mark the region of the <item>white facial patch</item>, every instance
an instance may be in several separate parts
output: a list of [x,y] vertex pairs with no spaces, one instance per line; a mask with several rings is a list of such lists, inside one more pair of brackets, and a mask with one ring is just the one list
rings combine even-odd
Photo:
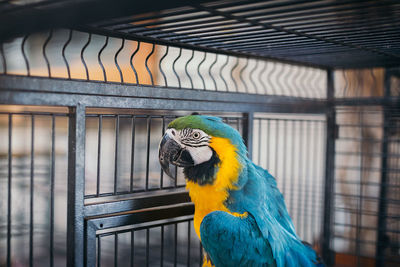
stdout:
[[212,150],[209,146],[193,147],[186,146],[187,151],[189,152],[193,160],[195,165],[197,165],[206,162],[210,160],[213,154]]
[[[207,145],[209,137],[206,133],[198,129],[194,130],[190,129],[178,130],[171,128],[166,130],[165,134],[167,134],[171,138],[177,142],[181,147],[186,149],[190,154],[193,160],[195,165],[201,164],[210,160],[213,154],[212,149]],[[197,146],[195,143],[202,138],[203,146]],[[192,142],[189,141],[192,137]]]

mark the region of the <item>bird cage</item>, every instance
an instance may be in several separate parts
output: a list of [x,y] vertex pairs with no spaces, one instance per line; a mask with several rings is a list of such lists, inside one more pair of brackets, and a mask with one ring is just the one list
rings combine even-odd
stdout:
[[202,247],[193,228],[193,206],[186,190],[182,170],[176,168],[174,181],[163,173],[158,162],[158,144],[170,122],[175,118],[195,112],[218,116],[242,134],[251,159],[271,173],[276,178],[299,237],[312,245],[328,266],[397,266],[400,262],[400,108],[399,104],[400,82],[400,3],[395,1],[334,1],[330,0],[302,1],[275,0],[271,1],[234,0],[141,2],[124,0],[113,1],[95,0],[72,1],[54,0],[1,0],[0,6],[0,180],[0,266],[201,266],[203,259]]

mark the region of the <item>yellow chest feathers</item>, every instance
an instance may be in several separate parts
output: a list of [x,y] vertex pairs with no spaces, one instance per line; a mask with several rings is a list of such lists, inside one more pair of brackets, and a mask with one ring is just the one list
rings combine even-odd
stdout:
[[195,205],[194,224],[195,230],[200,239],[200,225],[204,217],[210,212],[218,210],[229,212],[227,208],[224,205],[225,200],[228,198],[228,194],[227,190],[232,189],[236,189],[234,185],[238,178],[240,164],[236,155],[236,148],[228,139],[216,137],[212,137],[210,144],[217,154],[220,160],[217,173],[213,184],[201,185],[194,182],[188,181],[186,187],[189,191],[190,198]]

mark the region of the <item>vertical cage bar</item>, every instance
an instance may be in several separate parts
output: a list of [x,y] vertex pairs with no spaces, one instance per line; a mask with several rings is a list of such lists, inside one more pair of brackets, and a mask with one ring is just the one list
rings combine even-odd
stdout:
[[261,141],[262,125],[262,119],[257,119],[258,121],[258,142],[259,146],[257,148],[258,156],[257,154],[258,158],[257,164],[261,165]]
[[284,120],[283,123],[283,156],[284,154],[282,161],[283,159],[282,166],[283,166],[282,171],[282,178],[281,176],[282,182],[282,193],[285,197],[286,195],[286,183],[287,175],[286,171],[287,149],[287,120]]
[[[292,120],[291,123],[291,130],[292,134],[291,139],[291,143],[292,149],[291,158],[290,163],[291,161],[290,168],[290,177],[295,177],[296,172],[295,171],[294,165],[296,158],[295,159],[296,147],[297,147],[296,142],[296,121]],[[291,215],[293,211],[294,201],[294,184],[292,183],[290,183],[290,188],[289,193],[290,197],[289,208],[289,212]],[[294,222],[294,218],[293,216],[293,220]]]
[[150,140],[151,134],[151,116],[148,116],[147,121],[147,139],[146,156],[146,176],[145,185],[145,189],[148,190],[149,180],[149,173],[150,155],[150,146],[151,138]]
[[0,43],[0,52],[2,56],[3,72],[3,74],[7,74],[7,64],[4,51],[4,44],[2,43]]
[[319,214],[318,210],[317,201],[317,192],[318,188],[317,181],[318,173],[317,169],[319,164],[312,164],[317,161],[319,153],[318,154],[319,136],[317,131],[319,122],[314,122],[310,124],[314,125],[313,126],[311,132],[310,140],[311,140],[310,144],[314,147],[311,149],[313,152],[311,157],[309,163],[311,169],[310,171],[311,187],[312,192],[310,197],[311,199],[310,203],[311,215],[310,222],[311,236],[311,240],[315,239],[314,233],[318,232],[316,226],[318,221],[317,216]]
[[132,116],[132,124],[131,147],[131,160],[130,179],[130,192],[133,192],[133,186],[134,172],[135,154],[135,141],[136,133],[135,135],[136,121],[136,117],[134,116]]
[[178,183],[178,168],[175,168],[174,175],[175,175],[174,178],[175,178],[174,181],[174,186],[177,187]]
[[54,182],[55,176],[55,117],[53,113],[51,123],[52,130],[51,128],[51,175],[50,188],[51,186],[50,192],[51,196],[50,197],[50,266],[52,267],[54,264],[54,186],[55,180]]
[[161,249],[160,264],[161,267],[163,267],[164,255],[164,225],[161,225],[161,245],[160,243]]
[[8,196],[7,217],[7,266],[10,267],[11,265],[11,223],[12,223],[11,219],[12,215],[11,213],[12,209],[11,205],[12,195],[11,197],[12,183],[12,122],[13,118],[12,114],[9,114],[8,119]]
[[[299,234],[301,233],[301,229],[300,225],[303,224],[302,217],[303,217],[302,210],[302,206],[304,205],[303,200],[303,194],[302,190],[303,186],[303,180],[302,182],[303,176],[303,162],[304,157],[303,154],[304,148],[304,144],[303,140],[304,136],[302,131],[304,130],[303,123],[305,121],[299,120],[298,123],[298,160],[297,158],[298,163],[298,167],[297,171],[298,175],[298,184],[294,187],[298,190],[293,190],[292,193],[293,194],[297,193],[297,199],[296,220],[296,226],[298,230],[299,228]],[[305,236],[301,236],[302,239]]]
[[190,255],[191,241],[190,243],[191,239],[191,226],[190,221],[188,221],[188,225],[187,240],[187,266],[190,266]]
[[118,189],[118,157],[119,147],[118,149],[119,143],[119,129],[120,119],[119,115],[116,115],[116,119],[115,134],[115,151],[114,174],[114,194],[116,194]]
[[366,142],[365,137],[364,130],[364,124],[363,117],[364,115],[361,109],[358,113],[358,117],[359,135],[361,138],[361,145],[359,153],[359,179],[357,197],[356,227],[355,246],[356,263],[357,267],[361,266],[360,265],[361,249],[361,231],[362,225],[363,201],[363,184],[365,167],[364,164],[364,157],[369,157],[368,151],[364,151],[364,142]]
[[[303,190],[304,194],[303,215],[303,239],[307,241],[308,237],[309,231],[308,231],[310,223],[309,220],[311,216],[310,205],[308,201],[308,196],[311,192],[307,191],[310,189],[309,184],[310,174],[309,169],[310,171],[310,166],[308,166],[307,155],[307,150],[311,151],[310,146],[309,138],[310,136],[310,130],[311,124],[307,121],[302,121],[305,126],[304,132],[304,136],[305,140],[303,140],[304,146],[304,154],[303,158],[305,171],[304,172],[304,183]],[[310,211],[310,214],[308,214],[308,211]]]
[[[162,130],[161,128],[162,131],[161,136],[164,136],[165,132],[166,123],[165,122],[165,116],[162,116],[162,128],[161,126]],[[160,174],[160,187],[158,188],[162,189],[163,187],[163,182],[164,176],[162,168],[161,167]]]
[[135,250],[134,249],[134,245],[135,241],[134,234],[135,233],[133,229],[131,232],[131,249],[130,266],[133,267],[134,265],[134,254]]
[[275,122],[275,154],[275,165],[274,167],[275,177],[279,177],[278,169],[279,167],[279,163],[278,165],[280,153],[279,152],[279,119],[276,119]]
[[251,112],[247,113],[246,113],[242,116],[244,117],[243,124],[243,133],[242,135],[246,146],[248,150],[248,156],[251,160],[253,152],[252,150],[253,144],[253,132],[254,114]]
[[85,108],[82,104],[78,103],[76,107],[70,108],[69,120],[68,149],[68,192],[67,215],[67,266],[82,266],[84,262],[84,195],[85,162]]
[[270,159],[271,159],[269,150],[271,142],[270,143],[271,137],[271,132],[270,127],[271,125],[269,117],[267,120],[267,127],[266,148],[267,146],[266,151],[267,155],[266,162],[266,169],[269,170],[270,170]]
[[149,234],[149,228],[147,228],[146,231],[146,267],[149,267],[150,255],[149,256],[150,251],[149,250],[150,242],[149,237],[150,239]]
[[[99,256],[96,256],[96,245],[97,241],[96,232],[96,227],[93,222],[89,221],[86,221],[81,223],[85,225],[84,242],[85,242],[84,247],[83,254],[84,252],[84,258],[83,256],[84,261],[76,265],[77,266],[95,266],[97,257]],[[99,239],[100,241],[100,237],[99,235]],[[69,267],[68,263],[67,266]]]
[[[388,242],[385,242],[386,230],[387,209],[388,179],[388,165],[389,141],[390,119],[390,112],[389,107],[385,106],[383,108],[384,113],[383,124],[383,137],[381,151],[381,157],[380,190],[379,195],[378,218],[377,245],[376,252],[376,266],[384,266],[385,260],[385,256],[384,251]],[[391,72],[387,69],[385,70],[384,85],[384,95],[386,99],[390,99],[391,89]]]
[[114,267],[118,267],[118,233],[115,233],[114,236]]
[[203,249],[201,241],[200,244],[200,254],[199,267],[202,267],[203,263]]
[[97,159],[97,172],[96,191],[96,196],[99,197],[100,191],[100,173],[101,155],[101,150],[102,132],[102,120],[103,118],[101,114],[100,113],[98,120],[98,140]]
[[98,242],[97,251],[97,267],[101,267],[101,238],[99,235],[97,238]]
[[326,116],[327,125],[326,144],[325,174],[324,197],[324,211],[322,245],[322,255],[327,266],[332,266],[334,263],[334,256],[330,247],[332,230],[333,212],[332,206],[333,194],[334,180],[335,142],[337,130],[336,123],[336,115],[335,108],[333,104],[334,96],[334,74],[333,70],[329,69],[327,71],[327,88],[328,106]]
[[[326,161],[326,138],[328,130],[327,123],[326,119],[324,123],[320,125],[320,144],[321,146],[319,150],[319,156],[321,157],[325,156],[325,163]],[[324,217],[325,219],[324,209],[325,207],[323,202],[323,206],[322,204],[320,210],[321,215],[320,216],[320,220],[321,224],[320,225],[319,230],[323,237],[324,229]],[[321,181],[320,190],[321,190],[320,195],[321,200],[325,201],[325,181]],[[322,178],[325,173],[326,170],[324,165],[320,164],[323,166],[319,166],[318,171],[319,174]],[[323,249],[323,238],[320,238],[321,249],[322,248]],[[332,200],[334,200],[333,191],[332,193]],[[334,219],[331,220],[334,222]],[[323,253],[322,249],[321,253]],[[333,167],[335,164],[334,162]],[[324,257],[324,255],[321,256]]]
[[177,265],[177,250],[178,234],[178,229],[177,229],[178,227],[176,222],[174,225],[174,267],[178,266]]
[[31,148],[30,155],[31,159],[30,166],[30,219],[29,240],[29,266],[33,267],[33,237],[34,211],[34,159],[34,146],[35,134],[34,136],[35,130],[34,132],[35,126],[35,118],[33,114],[31,117]]

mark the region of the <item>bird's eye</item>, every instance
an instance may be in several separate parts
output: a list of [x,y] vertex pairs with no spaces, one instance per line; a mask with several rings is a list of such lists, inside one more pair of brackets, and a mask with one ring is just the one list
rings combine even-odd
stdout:
[[194,132],[193,134],[193,138],[197,139],[200,138],[200,133],[198,132]]

